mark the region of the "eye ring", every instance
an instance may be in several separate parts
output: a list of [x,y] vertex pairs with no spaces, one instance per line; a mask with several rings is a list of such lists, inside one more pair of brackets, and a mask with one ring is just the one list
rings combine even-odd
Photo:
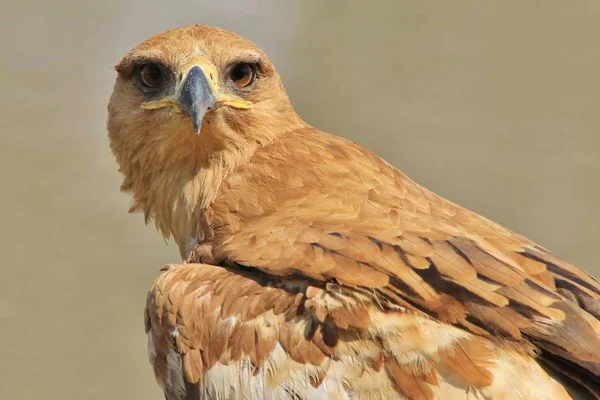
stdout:
[[238,88],[242,88],[250,86],[254,82],[256,78],[256,69],[254,65],[244,62],[242,62],[235,65],[232,69],[230,73],[230,78],[233,82]]
[[160,87],[163,82],[165,77],[162,68],[158,64],[152,63],[141,65],[139,75],[141,83],[148,88],[156,89],[156,88]]

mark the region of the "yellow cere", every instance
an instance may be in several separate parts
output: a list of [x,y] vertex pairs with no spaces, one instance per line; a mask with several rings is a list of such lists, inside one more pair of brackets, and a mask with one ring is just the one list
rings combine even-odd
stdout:
[[203,60],[196,59],[191,62],[187,64],[183,70],[184,77],[190,71],[192,67],[197,66],[201,68],[205,75],[213,91],[213,93],[218,93],[218,89],[217,84],[218,80],[218,76],[216,68],[210,63]]

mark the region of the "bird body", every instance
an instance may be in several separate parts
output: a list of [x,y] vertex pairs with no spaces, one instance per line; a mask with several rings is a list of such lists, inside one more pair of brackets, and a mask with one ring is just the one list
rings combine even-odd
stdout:
[[168,400],[209,398],[332,399],[544,399],[600,398],[600,282],[520,235],[444,199],[422,187],[376,155],[354,143],[311,127],[293,111],[279,78],[265,54],[249,42],[229,32],[212,27],[194,26],[165,32],[136,47],[117,67],[119,74],[109,108],[109,139],[124,178],[123,190],[133,194],[133,211],[142,211],[166,237],[174,237],[185,263],[165,266],[148,294],[145,318],[151,364]]

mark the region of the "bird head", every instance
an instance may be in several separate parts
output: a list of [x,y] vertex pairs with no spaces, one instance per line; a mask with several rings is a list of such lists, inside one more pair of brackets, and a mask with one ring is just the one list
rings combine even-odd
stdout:
[[129,52],[115,67],[118,74],[109,105],[108,131],[112,149],[122,167],[133,158],[143,165],[150,162],[176,160],[189,156],[202,159],[223,151],[241,149],[267,142],[287,127],[298,124],[300,120],[293,110],[277,73],[265,53],[249,41],[228,31],[213,27],[196,25],[166,31],[148,39]]

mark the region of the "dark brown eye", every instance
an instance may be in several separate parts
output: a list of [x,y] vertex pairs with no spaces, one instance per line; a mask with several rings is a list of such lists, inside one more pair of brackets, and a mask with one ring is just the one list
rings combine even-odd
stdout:
[[161,68],[156,64],[150,63],[142,66],[140,70],[140,79],[142,83],[146,86],[150,88],[156,88],[160,86],[164,79],[163,72]]
[[230,75],[232,81],[240,88],[248,86],[254,82],[256,76],[256,72],[254,66],[248,63],[239,63],[231,70]]

